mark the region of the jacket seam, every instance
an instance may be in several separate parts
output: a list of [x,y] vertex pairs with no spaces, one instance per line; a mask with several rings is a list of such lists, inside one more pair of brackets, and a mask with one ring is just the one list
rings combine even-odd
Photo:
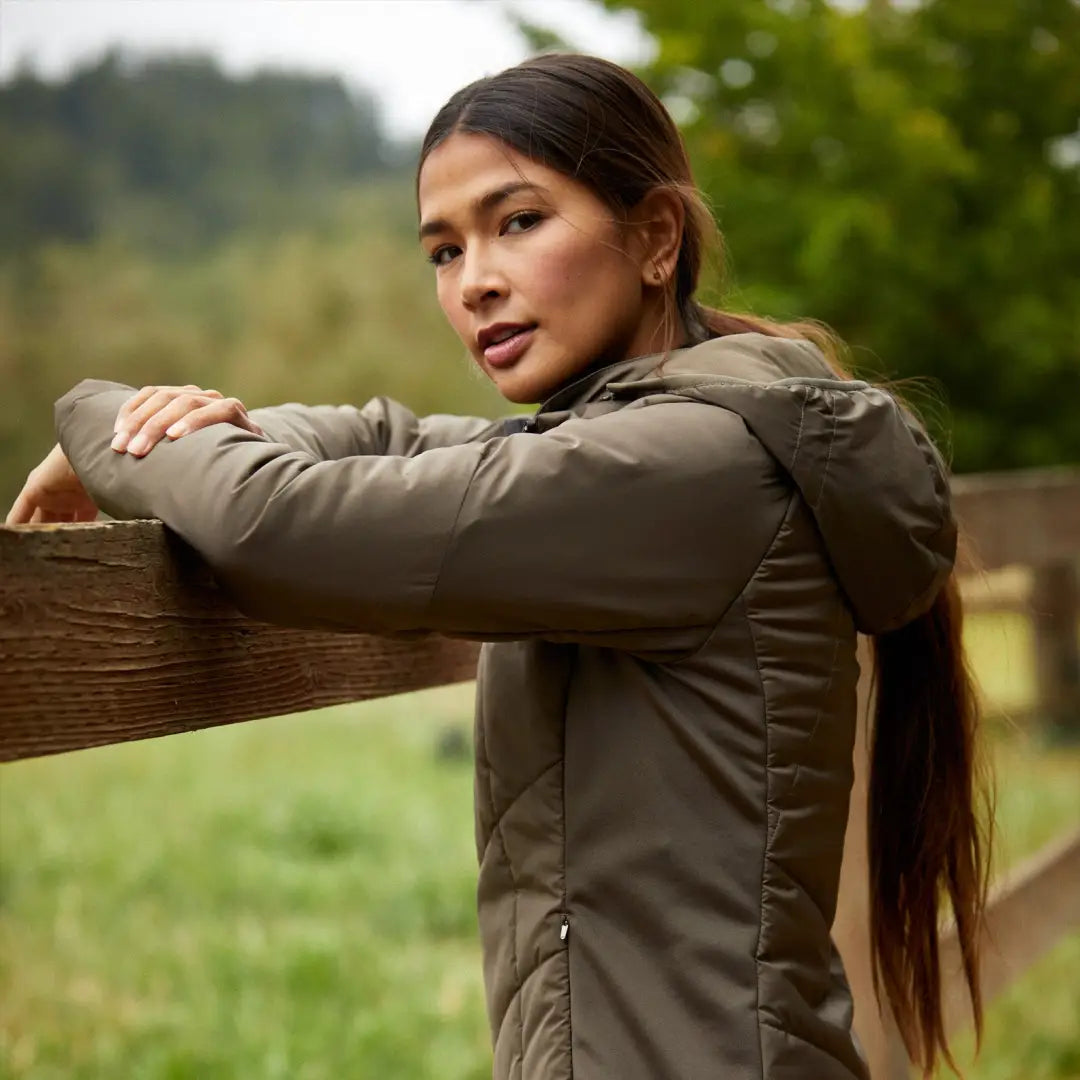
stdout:
[[[659,391],[679,396],[688,391],[700,391],[719,385],[740,387],[773,388],[797,390],[805,388],[847,393],[856,393],[875,388],[861,380],[832,379],[803,376],[791,376],[775,380],[745,379],[732,376],[710,376],[695,382],[659,384],[654,388]],[[679,376],[669,376],[670,380]],[[655,389],[650,385],[647,390]],[[648,380],[637,380],[644,383]],[[634,384],[626,383],[628,387]]]
[[[794,1039],[817,1050],[822,1054],[829,1057],[842,1066],[847,1067],[837,1056],[834,1050],[821,1045],[806,1037],[785,1027],[766,1015],[760,1021],[761,1027],[770,1029],[786,1037]],[[858,1077],[859,1074],[853,1073],[848,1069],[848,1073],[853,1077]]]
[[802,400],[799,419],[799,424],[789,469],[793,474],[800,451],[805,422],[805,415],[809,398],[809,393],[805,391],[802,395]]
[[[739,597],[747,624],[762,701],[761,712],[764,731],[764,758],[766,822],[759,877],[759,904],[757,933],[754,948],[755,982],[755,1002],[754,1006],[758,1038],[759,1068],[758,1074],[761,1080],[766,1080],[764,1043],[766,1029],[774,1030],[786,1035],[793,1034],[780,1026],[765,1013],[767,1003],[763,1000],[761,982],[761,949],[766,908],[765,881],[767,869],[772,859],[772,850],[778,829],[781,810],[776,803],[775,774],[771,764],[772,734],[772,700],[763,674],[759,622],[748,595],[763,567],[776,545],[783,527],[788,524],[793,508],[797,503],[797,492],[793,492],[779,529],[757,569]],[[828,682],[830,687],[835,676],[835,662],[839,644],[838,640],[835,644]],[[797,777],[792,782],[793,790]]]
[[835,443],[835,439],[838,422],[838,416],[834,399],[830,399],[829,404],[832,422],[822,475],[816,498],[810,505],[816,511],[823,497],[830,467],[832,453]]
[[[538,960],[534,966],[529,969],[518,986],[515,986],[507,1000],[506,1007],[503,1011],[494,1039],[497,1040],[499,1035],[505,1027],[511,1013],[517,1011],[519,1015],[523,1015],[520,1000],[526,984],[540,973],[545,966],[557,960],[560,953],[553,952]],[[515,1051],[515,1056],[512,1060],[524,1060],[516,1055],[520,1052]]]
[[426,607],[426,612],[431,614],[435,605],[435,597],[442,580],[444,570],[456,540],[460,519],[477,474],[487,455],[487,449],[493,442],[489,440],[481,445],[482,450],[472,471],[462,493],[447,540],[440,559]]
[[754,574],[743,589],[742,601],[754,657],[754,667],[757,674],[762,698],[762,716],[765,738],[765,752],[764,761],[766,797],[766,822],[759,883],[759,899],[758,928],[754,951],[755,977],[755,1013],[758,1031],[759,1067],[761,1080],[765,1080],[764,1063],[764,1040],[762,1028],[761,971],[760,953],[765,911],[765,875],[775,837],[775,828],[771,819],[771,811],[775,808],[778,822],[780,810],[774,806],[772,789],[770,699],[763,674],[756,619],[746,595],[779,540],[780,534],[788,523],[797,502],[797,490],[793,491],[779,528]]
[[478,864],[482,866],[493,838],[497,835],[503,819],[503,814],[495,815],[495,798],[494,779],[495,771],[491,764],[487,751],[486,729],[483,737],[484,758],[486,767],[486,781],[488,804],[491,811],[492,821],[490,831]]
[[[477,665],[474,725],[474,767],[476,780],[475,791],[475,800],[477,815],[483,809],[490,824],[487,828],[487,838],[484,845],[485,852],[499,819],[496,815],[493,794],[492,768],[487,748],[487,736],[484,706],[485,671],[489,662],[488,646],[481,647]],[[478,849],[478,868],[481,862],[481,853]],[[483,829],[482,819],[478,818]]]
[[690,662],[705,652],[714,639],[732,608],[743,596],[762,566],[773,550],[781,533],[788,522],[794,501],[798,495],[798,491],[793,487],[790,493],[788,502],[784,508],[775,531],[765,548],[761,558],[749,573],[741,586],[710,627],[703,641],[686,654],[668,662],[665,666],[674,667]]
[[[571,669],[566,678],[566,692],[562,707],[563,731],[561,760],[561,786],[560,799],[562,810],[562,864],[561,868],[562,908],[563,917],[569,926],[567,874],[568,858],[568,824],[566,771],[567,767],[567,724],[570,696],[580,652],[575,648]],[[566,940],[563,944],[562,957],[566,969],[567,1023],[567,1047],[570,1075],[569,1080],[573,1080],[574,1072],[573,1017],[573,1006],[570,976],[570,927]]]
[[[836,626],[833,636],[833,648],[829,670],[821,705],[816,714],[813,725],[804,745],[808,749],[816,736],[819,728],[827,710],[829,698],[836,675],[837,663],[842,637],[840,627]],[[796,761],[792,781],[786,796],[788,800],[792,800],[796,792],[801,772],[802,761]],[[834,603],[832,622],[844,606],[838,595]]]
[[765,735],[765,750],[764,759],[766,798],[766,824],[759,882],[759,905],[757,934],[754,950],[755,978],[755,1015],[758,1031],[759,1073],[761,1080],[765,1080],[764,1061],[764,1045],[761,988],[761,966],[760,953],[765,911],[765,877],[774,831],[770,817],[772,806],[772,771],[770,765],[771,744],[770,701],[761,667],[761,658],[754,617],[751,612],[749,604],[744,597],[743,603],[754,656],[754,662],[762,697],[762,716]]
[[514,996],[507,1004],[507,1008],[503,1018],[503,1023],[507,1020],[512,1009],[517,1009],[518,1049],[519,1060],[524,1061],[524,1029],[523,1014],[520,996],[524,984],[520,974],[520,968],[518,954],[518,921],[520,898],[520,892],[500,820],[497,831],[511,881],[514,899],[511,914],[511,924],[509,930],[511,946],[511,959],[516,992]]
[[[555,760],[546,765],[542,770],[525,783],[493,821],[484,849],[480,854],[480,863],[484,863],[493,838],[500,832],[506,816],[521,799],[527,794],[545,777],[560,765],[561,760]],[[494,770],[489,770],[489,798],[490,804],[494,809],[494,793],[491,787],[490,773]],[[563,896],[565,901],[565,886]],[[505,853],[505,842],[503,842],[504,849]]]

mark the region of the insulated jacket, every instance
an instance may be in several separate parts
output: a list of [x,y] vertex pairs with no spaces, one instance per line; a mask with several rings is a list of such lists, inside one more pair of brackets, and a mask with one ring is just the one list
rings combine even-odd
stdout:
[[299,626],[394,634],[432,631],[481,640],[475,743],[479,919],[496,1080],[847,1080],[868,1075],[851,1033],[852,1001],[831,935],[852,771],[857,630],[875,634],[901,626],[927,609],[951,569],[956,539],[944,467],[924,433],[884,390],[836,378],[810,343],[740,334],[590,372],[556,393],[533,417],[493,421],[414,414],[381,397],[362,408],[289,406],[252,412],[266,438],[221,424],[157,447],[142,460],[110,450],[113,420],[131,388],[84,381],[57,403],[58,438],[93,499],[113,517],[158,517],[202,553],[240,608],[252,617]]

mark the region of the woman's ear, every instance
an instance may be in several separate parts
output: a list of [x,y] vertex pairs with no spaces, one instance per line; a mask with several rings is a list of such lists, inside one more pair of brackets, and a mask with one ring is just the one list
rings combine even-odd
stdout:
[[631,213],[631,224],[636,236],[643,284],[650,287],[665,287],[675,273],[685,224],[685,208],[679,195],[670,189],[654,188],[640,201]]

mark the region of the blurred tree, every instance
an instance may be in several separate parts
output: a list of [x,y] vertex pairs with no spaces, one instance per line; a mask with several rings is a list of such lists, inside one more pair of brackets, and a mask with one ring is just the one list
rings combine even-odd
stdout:
[[1080,12],[1077,0],[934,0],[895,7],[882,0],[852,11],[817,0],[633,0],[606,0],[608,8],[634,8],[659,44],[657,59],[643,74],[663,96],[684,130],[700,182],[714,201],[740,287],[726,303],[784,317],[811,315],[831,323],[854,347],[857,366],[875,377],[934,376],[949,395],[954,462],[957,471],[1080,461]]
[[142,246],[172,251],[197,247],[239,228],[271,228],[318,220],[332,191],[384,168],[384,142],[372,97],[348,92],[338,79],[266,71],[245,79],[230,79],[207,57],[181,56],[133,61],[114,51],[53,85],[24,70],[0,88],[0,250],[22,250],[49,238],[81,240],[107,230]]

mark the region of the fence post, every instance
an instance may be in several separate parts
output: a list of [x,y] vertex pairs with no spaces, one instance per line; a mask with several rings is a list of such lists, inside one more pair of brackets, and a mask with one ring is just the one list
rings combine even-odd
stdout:
[[1080,742],[1080,651],[1077,640],[1077,622],[1080,617],[1080,600],[1076,567],[1072,561],[1057,561],[1036,568],[1033,577],[1030,606],[1034,637],[1038,713],[1052,741]]

